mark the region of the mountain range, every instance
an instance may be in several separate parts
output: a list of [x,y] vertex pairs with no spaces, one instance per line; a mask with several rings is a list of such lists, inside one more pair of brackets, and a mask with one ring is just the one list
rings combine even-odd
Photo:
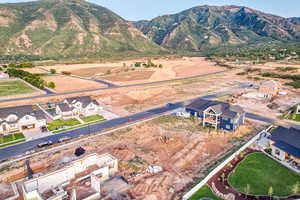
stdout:
[[245,7],[233,6],[200,6],[189,9],[176,14],[160,16],[149,21],[145,20],[134,22],[129,22],[106,8],[81,0],[41,0],[33,2],[0,4],[0,54],[5,55],[21,54],[60,57],[86,57],[98,55],[108,55],[120,53],[147,53],[156,54],[169,51],[203,51],[207,48],[223,45],[236,45],[247,44],[251,42],[284,41],[300,42],[300,18],[286,18],[265,13]]

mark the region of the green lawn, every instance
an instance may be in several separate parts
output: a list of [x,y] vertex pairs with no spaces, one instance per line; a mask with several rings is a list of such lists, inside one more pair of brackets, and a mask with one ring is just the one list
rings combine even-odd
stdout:
[[205,197],[210,198],[214,200],[222,200],[222,199],[213,194],[213,193],[209,187],[210,186],[206,185],[204,186],[197,191],[197,193],[195,193],[191,198],[190,196],[189,200],[200,200],[198,199],[203,198]]
[[33,93],[35,90],[29,86],[27,84],[20,81],[7,81],[3,82],[0,82],[0,96],[8,96],[22,94]]
[[299,115],[295,114],[292,114],[291,117],[292,120],[300,122],[300,115],[298,114]]
[[229,177],[229,182],[233,187],[239,191],[254,195],[268,195],[269,188],[273,186],[273,194],[276,196],[286,196],[291,195],[295,193],[300,193],[300,176],[287,168],[283,166],[279,163],[273,160],[262,153],[257,153],[247,156],[237,167]]
[[[16,133],[14,134],[2,137],[0,137],[0,148],[7,146],[9,146],[17,143],[24,142],[25,140],[25,136],[21,133]],[[17,141],[18,140],[20,141]],[[14,142],[15,141],[17,142]]]
[[81,123],[76,119],[70,119],[68,120],[55,120],[51,123],[49,123],[47,127],[48,127],[48,130],[53,131],[58,129],[64,126],[69,126],[69,127],[78,125]]
[[100,121],[104,121],[105,120],[103,116],[99,115],[93,115],[95,116],[90,116],[82,118],[83,121],[87,123],[89,122]]

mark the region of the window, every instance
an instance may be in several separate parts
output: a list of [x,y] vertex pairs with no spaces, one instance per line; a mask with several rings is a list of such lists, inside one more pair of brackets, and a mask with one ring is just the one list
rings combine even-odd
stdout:
[[280,151],[281,150],[277,149],[276,148],[275,153],[277,156],[280,156]]
[[227,130],[231,129],[231,126],[230,125],[226,125],[226,129],[229,129]]

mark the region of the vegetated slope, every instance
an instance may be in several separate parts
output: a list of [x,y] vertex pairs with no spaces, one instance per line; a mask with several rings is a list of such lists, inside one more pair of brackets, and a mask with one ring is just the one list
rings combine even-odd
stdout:
[[277,40],[300,41],[300,22],[299,18],[285,18],[265,13],[244,7],[234,6],[199,6],[184,11],[177,14],[161,16],[149,21],[144,21],[134,22],[135,26],[156,43],[165,47],[172,49],[194,51],[202,50],[208,47],[213,47],[223,45],[238,45],[256,42],[257,43]]
[[33,2],[6,4],[0,4],[0,54],[30,54],[46,56],[61,57],[87,56],[94,55],[109,55],[113,53],[123,52],[160,52],[162,48],[150,40],[142,33],[131,24],[106,8],[80,0],[41,0]]

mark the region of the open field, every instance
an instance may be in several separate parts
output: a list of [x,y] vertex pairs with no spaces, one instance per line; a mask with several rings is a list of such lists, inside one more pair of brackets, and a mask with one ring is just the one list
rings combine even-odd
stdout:
[[[249,194],[256,195],[268,195],[269,188],[273,187],[273,196],[285,197],[294,194],[293,189],[298,186],[298,194],[299,192],[300,180],[300,176],[294,172],[283,166],[277,162],[268,157],[262,153],[255,153],[247,156],[237,167],[232,173],[229,177],[229,183],[236,189],[241,192],[245,192]],[[249,190],[245,191],[248,186]]]
[[151,61],[157,65],[162,65],[162,67],[135,67],[135,62],[140,62],[147,63],[147,60],[143,59],[135,60],[129,60],[121,62],[117,62],[93,64],[85,64],[63,65],[56,65],[52,66],[44,67],[45,69],[50,70],[51,68],[55,69],[59,72],[68,71],[75,75],[85,77],[93,77],[99,79],[103,79],[108,80],[120,85],[132,84],[165,80],[180,78],[216,72],[224,70],[226,68],[218,66],[213,62],[205,60],[204,58],[196,57],[184,57],[180,58],[165,58],[155,59]]
[[24,94],[29,94],[35,92],[35,90],[31,87],[29,86],[25,83],[21,81],[0,81],[0,96],[10,96]]
[[[86,154],[93,153],[110,153],[119,159],[119,171],[117,175],[124,177],[133,184],[128,192],[134,197],[139,197],[142,199],[152,197],[167,200],[178,199],[186,185],[193,182],[193,178],[202,176],[198,174],[199,170],[205,168],[234,146],[239,146],[242,138],[247,138],[257,131],[254,124],[249,124],[232,133],[217,132],[200,127],[197,122],[189,119],[184,119],[168,116],[162,116],[154,120],[117,131],[110,134],[96,137],[54,152],[44,153],[30,159],[32,169],[43,169],[43,172],[58,169],[62,159],[74,157],[74,151],[78,146],[82,147],[86,150]],[[2,189],[2,185],[12,181],[17,177],[22,178],[24,170],[24,163],[21,161],[11,166],[0,170],[0,187],[3,193],[8,192]],[[162,167],[164,171],[157,174],[150,174],[146,172],[149,165],[157,165]],[[138,177],[131,174],[140,174]],[[175,192],[170,192],[171,187]],[[33,170],[37,173],[41,170]]]
[[50,73],[48,72],[47,71],[40,68],[35,67],[33,68],[24,68],[20,69],[34,74],[37,74]]
[[105,88],[107,86],[106,85],[99,83],[93,81],[85,80],[78,78],[67,76],[59,75],[56,75],[52,76],[46,76],[42,78],[49,83],[50,81],[54,82],[56,86],[54,90],[57,92],[67,92],[84,90],[101,88]]

